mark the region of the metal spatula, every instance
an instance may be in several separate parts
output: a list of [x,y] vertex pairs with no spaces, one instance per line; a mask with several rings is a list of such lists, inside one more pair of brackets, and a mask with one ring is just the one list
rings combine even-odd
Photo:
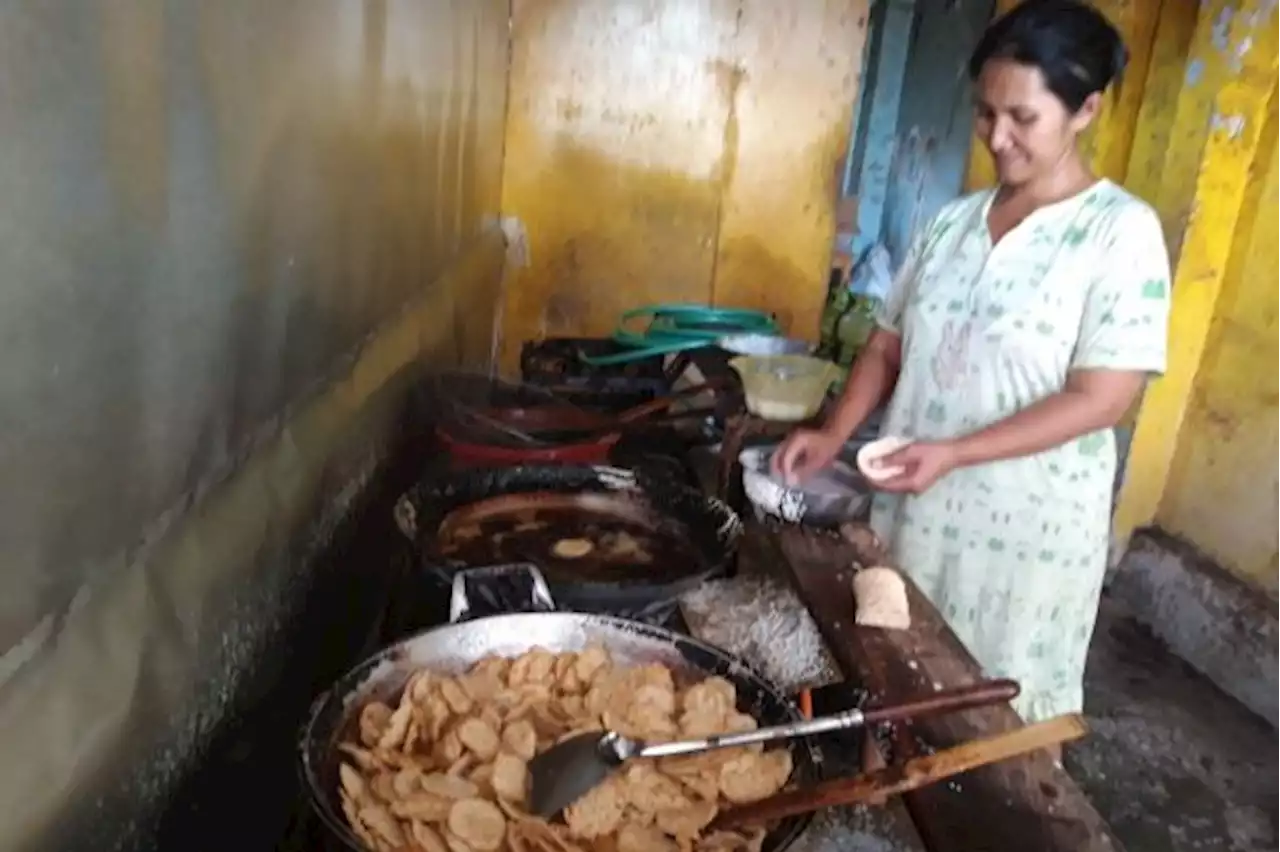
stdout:
[[656,758],[691,754],[725,748],[792,739],[889,721],[963,710],[1012,700],[1021,691],[1018,682],[1010,680],[991,680],[955,689],[942,691],[905,703],[863,710],[853,709],[838,714],[810,720],[705,738],[659,743],[647,743],[627,738],[615,732],[596,732],[577,735],[534,757],[529,764],[531,813],[546,818],[553,816],[601,783],[625,761],[635,758]]

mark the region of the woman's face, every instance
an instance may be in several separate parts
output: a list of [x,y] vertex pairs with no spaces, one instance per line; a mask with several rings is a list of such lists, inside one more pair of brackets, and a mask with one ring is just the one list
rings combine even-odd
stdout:
[[1051,172],[1074,151],[1077,136],[1086,128],[1096,113],[1099,99],[1096,94],[1089,97],[1079,111],[1071,113],[1060,99],[1047,88],[1042,73],[1038,68],[1007,59],[992,59],[984,65],[976,83],[975,132],[991,152],[1000,183],[1011,186],[1017,186]]

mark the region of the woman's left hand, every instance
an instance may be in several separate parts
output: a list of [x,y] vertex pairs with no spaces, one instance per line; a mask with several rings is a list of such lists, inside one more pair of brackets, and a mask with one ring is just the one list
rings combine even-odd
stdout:
[[954,445],[948,442],[917,441],[883,458],[880,463],[885,467],[903,467],[903,473],[874,485],[877,490],[889,492],[917,494],[925,491],[937,481],[959,466],[959,458]]

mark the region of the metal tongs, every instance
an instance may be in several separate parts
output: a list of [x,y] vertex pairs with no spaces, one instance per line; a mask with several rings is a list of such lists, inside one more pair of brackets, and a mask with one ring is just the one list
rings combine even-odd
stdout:
[[784,740],[916,717],[953,712],[1010,701],[1019,694],[1020,688],[1016,680],[987,680],[964,687],[941,691],[906,703],[864,709],[851,709],[831,716],[706,738],[658,743],[649,743],[627,738],[615,732],[591,732],[574,736],[538,755],[529,764],[531,813],[546,818],[553,816],[603,782],[626,761],[636,758],[656,758],[692,754],[727,748]]

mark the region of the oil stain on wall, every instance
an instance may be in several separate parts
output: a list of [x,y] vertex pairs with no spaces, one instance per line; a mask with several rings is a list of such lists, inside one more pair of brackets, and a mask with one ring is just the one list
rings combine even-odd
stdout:
[[846,145],[866,22],[866,0],[832,0],[787,6],[755,0],[646,0],[629,4],[519,0],[513,4],[511,73],[503,191],[504,211],[522,221],[528,237],[529,266],[513,273],[506,302],[502,336],[503,362],[510,368],[523,340],[547,336],[608,334],[627,308],[662,302],[696,302],[776,311],[794,335],[816,337],[834,227],[835,165]]

